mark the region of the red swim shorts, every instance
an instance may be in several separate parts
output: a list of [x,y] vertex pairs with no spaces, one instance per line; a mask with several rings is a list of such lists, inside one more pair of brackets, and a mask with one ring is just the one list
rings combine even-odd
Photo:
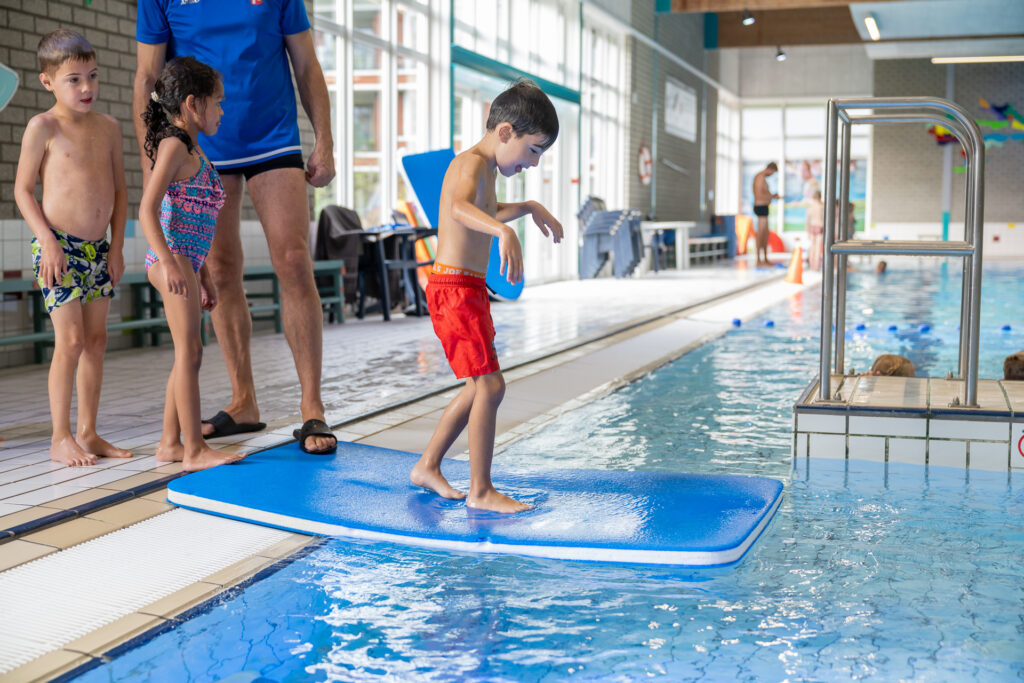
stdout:
[[451,368],[459,379],[484,375],[500,370],[494,343],[495,332],[489,309],[489,299],[484,279],[473,275],[455,274],[442,274],[431,272],[425,294],[434,329],[443,346],[445,354]]

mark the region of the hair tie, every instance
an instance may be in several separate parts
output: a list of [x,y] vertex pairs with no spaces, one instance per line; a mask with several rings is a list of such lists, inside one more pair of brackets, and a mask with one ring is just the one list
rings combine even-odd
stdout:
[[151,97],[152,101],[159,103],[159,98],[155,90],[151,92]]

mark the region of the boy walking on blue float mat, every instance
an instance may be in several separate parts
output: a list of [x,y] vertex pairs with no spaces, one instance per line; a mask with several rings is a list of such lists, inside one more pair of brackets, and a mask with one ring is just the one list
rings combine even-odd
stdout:
[[[537,164],[541,155],[556,141],[559,126],[556,111],[547,96],[532,82],[520,79],[492,102],[483,139],[454,159],[445,174],[440,197],[436,259],[429,277],[426,295],[434,330],[443,345],[446,358],[458,378],[467,380],[465,386],[446,408],[424,452],[410,473],[410,481],[450,499],[465,499],[469,507],[512,513],[527,510],[530,506],[496,491],[490,477],[497,409],[506,389],[494,346],[494,332],[485,280],[492,238],[498,237],[502,276],[514,284],[523,277],[522,249],[515,231],[505,223],[529,214],[544,235],[559,243],[563,234],[561,224],[539,203],[532,201],[510,204],[498,203],[495,191],[496,171],[509,178]],[[454,489],[442,475],[440,466],[444,455],[468,424],[471,481],[468,494]]]

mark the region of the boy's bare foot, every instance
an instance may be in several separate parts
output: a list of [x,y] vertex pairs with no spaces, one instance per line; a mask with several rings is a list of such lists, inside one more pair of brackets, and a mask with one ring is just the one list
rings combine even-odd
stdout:
[[467,506],[469,507],[503,513],[515,513],[525,511],[533,508],[532,505],[518,501],[510,497],[503,494],[492,488],[480,496],[476,496],[470,495],[466,501]]
[[98,456],[113,458],[129,458],[133,457],[133,452],[114,446],[94,433],[92,434],[80,434],[76,439],[77,443],[85,450]]
[[182,470],[186,472],[193,472],[239,461],[247,456],[244,454],[233,454],[220,451],[207,447],[203,447],[194,453],[185,452],[182,462]]
[[162,462],[180,462],[184,460],[184,447],[180,441],[170,444],[160,443],[155,452],[155,460]]
[[466,497],[465,493],[453,488],[447,481],[439,469],[435,470],[417,463],[412,470],[410,474],[410,480],[413,484],[427,489],[447,499],[460,500]]
[[86,451],[77,443],[73,437],[69,436],[60,439],[55,439],[51,442],[50,455],[50,459],[68,466],[84,466],[95,465],[97,461],[97,457],[93,454]]

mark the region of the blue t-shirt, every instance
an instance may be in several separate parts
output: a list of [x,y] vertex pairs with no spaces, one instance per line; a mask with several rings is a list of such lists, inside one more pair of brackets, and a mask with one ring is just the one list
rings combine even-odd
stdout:
[[287,154],[301,153],[296,102],[284,37],[311,29],[302,0],[138,0],[136,40],[146,44],[167,44],[167,60],[179,56],[192,56],[216,69],[221,75],[225,92],[222,120],[217,134],[211,137],[199,134],[199,143],[212,162],[222,169],[249,165]]

